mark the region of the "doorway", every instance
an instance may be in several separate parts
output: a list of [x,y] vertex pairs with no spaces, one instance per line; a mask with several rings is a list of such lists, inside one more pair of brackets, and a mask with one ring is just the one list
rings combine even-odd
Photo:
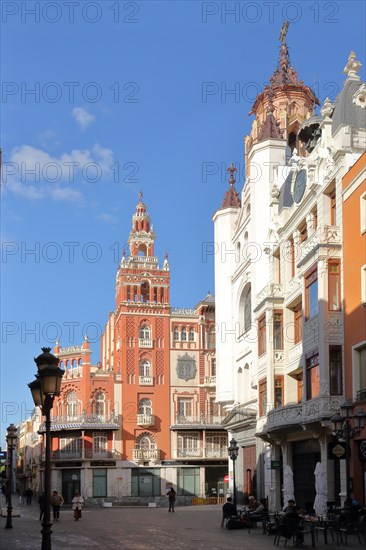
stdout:
[[70,469],[66,470],[62,470],[62,495],[66,504],[70,504],[76,492],[80,492],[80,469]]

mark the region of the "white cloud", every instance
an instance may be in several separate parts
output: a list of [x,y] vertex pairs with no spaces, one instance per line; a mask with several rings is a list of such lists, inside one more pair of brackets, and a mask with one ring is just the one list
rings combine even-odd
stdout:
[[46,198],[51,198],[58,201],[77,201],[83,198],[79,188],[75,189],[76,185],[83,182],[90,183],[101,181],[108,181],[113,175],[111,168],[114,162],[112,150],[96,144],[92,149],[74,149],[68,153],[63,153],[58,157],[51,156],[48,152],[28,145],[23,145],[12,150],[9,161],[3,163],[2,176],[3,189],[20,196],[32,200],[38,200]]
[[107,213],[101,213],[95,218],[97,219],[104,222],[111,224],[114,224],[118,222],[117,218]]
[[95,119],[95,116],[90,113],[85,109],[82,107],[76,107],[72,110],[72,114],[76,122],[79,126],[82,131],[85,131]]

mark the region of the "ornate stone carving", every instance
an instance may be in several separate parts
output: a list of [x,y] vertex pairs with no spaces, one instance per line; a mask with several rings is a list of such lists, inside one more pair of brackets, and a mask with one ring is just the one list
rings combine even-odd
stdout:
[[186,353],[182,356],[178,355],[176,370],[178,378],[187,381],[195,378],[197,372],[196,361],[194,357],[189,355]]
[[334,109],[334,105],[333,105],[328,97],[324,100],[323,108],[322,106],[321,111],[321,115],[325,118],[330,118],[332,114]]
[[351,51],[346,65],[343,71],[348,77],[349,78],[360,79],[360,78],[357,73],[358,73],[362,65],[361,62],[357,61],[355,52]]
[[366,106],[366,85],[364,82],[361,86],[353,96],[353,103],[357,105],[359,107],[365,110]]

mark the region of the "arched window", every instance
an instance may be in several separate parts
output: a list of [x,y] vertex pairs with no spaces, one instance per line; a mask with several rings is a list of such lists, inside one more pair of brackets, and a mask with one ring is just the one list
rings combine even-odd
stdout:
[[252,312],[251,297],[251,288],[250,286],[245,296],[244,313],[244,330],[245,332],[250,329],[251,325]]
[[194,341],[195,337],[194,329],[192,328],[190,328],[189,331],[189,341],[192,341],[190,342]]
[[78,404],[77,395],[75,391],[72,391],[67,394],[66,401],[67,417],[72,418],[78,415]]
[[138,412],[138,414],[149,415],[153,414],[152,413],[152,403],[150,399],[141,399],[139,403]]
[[151,332],[149,327],[145,324],[140,327],[139,336],[140,339],[144,339],[148,340],[151,339]]
[[105,396],[103,392],[102,391],[98,391],[95,395],[94,400],[94,410],[95,414],[99,416],[103,416],[105,413]]
[[149,361],[145,359],[146,360],[144,360],[140,362],[139,371],[139,376],[146,377],[151,377],[151,365]]
[[137,449],[146,450],[156,449],[156,444],[154,439],[152,435],[147,432],[145,432],[139,436],[136,442],[136,447]]
[[179,331],[177,327],[175,327],[173,333],[174,342],[175,341],[179,341]]
[[181,340],[183,341],[187,341],[187,331],[185,327],[183,327],[181,333]]
[[75,359],[73,359],[72,362],[72,368],[75,368],[77,365],[77,363]]
[[81,357],[78,361],[78,365],[81,366],[82,365],[82,361]]

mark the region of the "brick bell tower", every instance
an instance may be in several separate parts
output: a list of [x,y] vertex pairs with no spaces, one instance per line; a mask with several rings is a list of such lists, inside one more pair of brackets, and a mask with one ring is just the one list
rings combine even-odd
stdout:
[[122,458],[146,466],[153,465],[170,456],[170,440],[169,353],[170,331],[169,327],[170,309],[170,274],[167,254],[161,268],[158,264],[158,259],[154,254],[155,232],[141,194],[132,219],[132,228],[128,240],[130,253],[127,257],[125,249],[116,276],[116,310],[114,316],[114,369],[122,378],[121,412],[122,416]]

